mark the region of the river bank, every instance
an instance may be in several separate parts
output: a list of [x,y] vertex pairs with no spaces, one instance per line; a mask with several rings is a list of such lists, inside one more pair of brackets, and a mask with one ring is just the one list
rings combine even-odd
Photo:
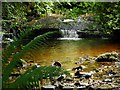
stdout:
[[[54,77],[51,82],[49,79],[49,78],[44,80],[41,86],[42,90],[49,90],[47,89],[54,90],[75,90],[73,89],[78,90],[80,89],[85,90],[99,90],[97,89],[104,90],[112,90],[110,89],[118,90],[120,87],[119,88],[120,80],[120,53],[118,52],[110,52],[108,53],[104,53],[99,55],[95,57],[91,56],[79,57],[79,61],[78,59],[74,64],[75,64],[75,67],[71,69],[67,69],[70,73],[70,75],[66,75],[64,74],[58,77]],[[35,66],[39,67],[42,66],[37,63],[32,62],[32,61],[28,63],[23,60],[21,61],[24,62],[23,67],[24,68],[18,71],[17,74],[21,74],[25,71],[30,67],[35,65]],[[34,87],[35,90],[38,90],[37,87]],[[71,66],[70,64],[67,65]],[[102,61],[102,60],[106,60],[104,61]],[[100,58],[101,60],[100,62]],[[13,78],[12,76],[11,78]]]

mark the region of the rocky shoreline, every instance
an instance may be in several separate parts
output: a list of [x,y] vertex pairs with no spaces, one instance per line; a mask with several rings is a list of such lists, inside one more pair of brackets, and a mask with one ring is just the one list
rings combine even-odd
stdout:
[[[67,77],[62,78],[62,76],[61,75],[61,80],[56,79],[56,82],[51,84],[54,86],[55,86],[54,89],[57,88],[56,90],[82,90],[80,89],[85,90],[119,90],[120,88],[120,54],[116,52],[113,52],[109,53],[105,53],[100,55],[96,57],[92,57],[88,56],[84,57],[80,57],[80,60],[74,64],[76,64],[76,67],[72,70],[73,72],[71,73],[72,77],[72,78],[65,76]],[[45,90],[49,88],[51,86],[49,85],[48,85],[49,87],[47,87],[43,86],[43,90]],[[97,66],[97,63],[101,64]],[[93,66],[96,65],[96,68]],[[92,67],[91,68],[91,69],[88,68]]]
[[[120,53],[118,52],[111,52],[109,53],[105,53],[95,57],[86,56],[84,57],[80,57],[78,61],[76,61],[76,67],[75,67],[70,71],[70,75],[72,76],[62,75],[58,77],[55,77],[51,82],[48,77],[48,80],[45,80],[45,83],[41,86],[42,90],[119,90],[120,88]],[[29,64],[23,61],[21,61],[25,63],[23,65],[24,69],[18,72],[19,75],[24,70],[30,67],[30,66],[37,65],[35,66],[39,67],[41,66],[36,63],[29,63]],[[34,89],[34,90],[38,90],[36,86]],[[12,75],[11,77],[13,79],[14,79]]]

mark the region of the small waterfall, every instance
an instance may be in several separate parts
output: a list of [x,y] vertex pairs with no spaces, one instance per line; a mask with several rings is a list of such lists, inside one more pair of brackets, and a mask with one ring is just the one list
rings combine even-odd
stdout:
[[73,40],[77,40],[81,38],[78,38],[78,36],[77,31],[83,28],[84,27],[84,23],[80,23],[84,21],[80,19],[82,18],[78,18],[76,22],[76,20],[68,19],[64,19],[62,22],[61,20],[60,29],[62,33],[62,38],[58,38],[60,39],[64,40],[62,39]]
[[65,30],[61,29],[62,34],[63,38],[78,38],[77,31],[75,30]]

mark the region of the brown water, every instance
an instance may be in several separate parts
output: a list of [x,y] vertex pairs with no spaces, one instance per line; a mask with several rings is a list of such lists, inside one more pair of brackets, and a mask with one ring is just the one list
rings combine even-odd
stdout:
[[47,46],[42,47],[41,46],[39,50],[35,50],[35,52],[29,54],[24,57],[25,61],[26,59],[31,60],[33,60],[41,65],[51,65],[53,59],[54,60],[59,61],[62,65],[64,68],[69,69],[73,68],[75,65],[74,63],[77,61],[79,61],[79,57],[82,57],[88,55],[92,56],[96,56],[103,53],[108,52],[110,52],[115,51],[120,52],[120,44],[116,43],[112,43],[107,40],[93,39],[88,39],[84,40],[75,40],[77,41],[71,40],[61,40],[49,41]]

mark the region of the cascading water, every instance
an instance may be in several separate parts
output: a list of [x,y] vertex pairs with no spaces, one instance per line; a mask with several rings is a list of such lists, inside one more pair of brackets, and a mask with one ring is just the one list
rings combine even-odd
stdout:
[[65,19],[62,21],[61,22],[60,26],[60,30],[62,33],[62,38],[58,38],[60,39],[64,40],[62,39],[73,40],[77,40],[81,38],[78,38],[78,36],[77,31],[80,30],[85,27],[85,24],[83,20],[84,19],[78,18],[76,22],[76,20],[69,19]]
[[73,30],[61,30],[63,37],[64,38],[78,38],[77,31]]

